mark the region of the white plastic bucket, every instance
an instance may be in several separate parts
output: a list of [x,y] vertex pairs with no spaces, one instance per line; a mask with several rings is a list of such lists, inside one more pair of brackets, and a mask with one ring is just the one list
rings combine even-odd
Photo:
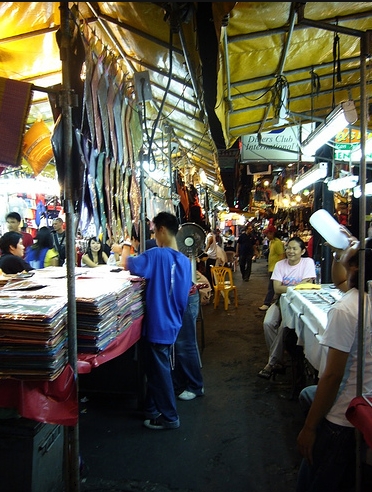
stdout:
[[319,209],[311,215],[309,221],[313,228],[324,238],[327,243],[335,248],[344,250],[348,247],[349,243],[347,236],[341,230],[341,225],[332,217],[330,213],[323,209]]

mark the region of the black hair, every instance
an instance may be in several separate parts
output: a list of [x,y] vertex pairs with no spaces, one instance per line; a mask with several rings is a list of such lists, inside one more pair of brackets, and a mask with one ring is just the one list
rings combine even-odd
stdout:
[[96,243],[100,243],[101,247],[101,248],[97,253],[98,259],[98,263],[99,265],[103,265],[105,262],[102,256],[103,247],[102,245],[102,241],[95,236],[91,236],[93,237],[89,238],[87,249],[87,253],[86,253],[93,262],[93,255],[92,250],[90,244],[91,246],[92,241],[95,241]]
[[3,254],[8,253],[10,253],[10,246],[12,246],[16,248],[18,244],[20,239],[22,239],[22,234],[18,232],[14,231],[9,231],[4,234],[0,239],[0,248]]
[[13,219],[17,220],[20,223],[22,220],[20,214],[17,212],[11,212],[7,214],[5,220],[6,218],[6,220],[10,218]]
[[41,250],[42,250],[46,248],[51,249],[54,247],[53,238],[51,230],[48,227],[44,226],[38,230],[36,237],[36,241],[31,247],[31,249],[36,250],[36,257],[38,258],[40,254]]
[[[368,291],[368,281],[372,281],[372,239],[368,239],[365,244],[365,266],[364,264],[365,283],[364,288],[367,293]],[[359,278],[358,271],[357,269],[355,273],[352,277],[349,284],[353,287],[358,288],[359,282]],[[359,255],[357,254],[350,258],[348,262],[349,266],[357,266],[358,268],[359,262]]]
[[168,230],[171,235],[176,236],[179,229],[179,224],[176,216],[170,213],[166,212],[161,212],[156,216],[154,217],[152,221],[154,225],[158,231],[161,227],[165,227]]
[[297,236],[292,236],[294,237],[289,238],[287,242],[287,246],[289,243],[289,242],[293,241],[297,242],[301,249],[301,250],[305,250],[305,253],[301,256],[304,257],[309,257],[306,245],[305,243],[301,238]]

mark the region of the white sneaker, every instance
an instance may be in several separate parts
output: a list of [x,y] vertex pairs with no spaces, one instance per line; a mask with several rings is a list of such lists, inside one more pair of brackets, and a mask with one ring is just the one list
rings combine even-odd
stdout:
[[261,311],[267,311],[269,308],[269,306],[268,306],[264,304],[265,305],[260,306],[258,309]]
[[185,390],[179,395],[178,394],[178,399],[186,401],[191,400],[196,398],[197,396],[195,393]]

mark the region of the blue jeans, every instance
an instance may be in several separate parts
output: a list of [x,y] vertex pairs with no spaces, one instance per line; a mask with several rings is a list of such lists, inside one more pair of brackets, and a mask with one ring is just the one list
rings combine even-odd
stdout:
[[[310,465],[307,460],[303,459],[300,467],[297,481],[296,492],[339,492],[341,483],[343,487],[349,484],[351,489],[354,483],[355,457],[355,431],[354,427],[348,427],[337,425],[325,419],[323,419],[319,425],[316,434],[316,438],[313,450],[313,465]],[[316,391],[316,386],[309,386],[301,391],[299,398],[300,402],[306,414],[310,406]]]
[[173,387],[170,358],[172,345],[168,345],[153,343],[143,339],[144,345],[144,357],[145,371],[147,379],[147,388],[145,400],[145,411],[146,417],[151,419],[159,417],[161,413],[164,423],[167,427],[179,427],[179,419],[176,406],[176,399]]
[[204,393],[203,386],[203,380],[201,372],[201,363],[196,334],[196,321],[199,310],[199,291],[194,294],[189,296],[187,308],[184,314],[181,328],[175,343],[175,366],[172,374],[175,392],[179,394],[186,390],[194,393],[199,396]]

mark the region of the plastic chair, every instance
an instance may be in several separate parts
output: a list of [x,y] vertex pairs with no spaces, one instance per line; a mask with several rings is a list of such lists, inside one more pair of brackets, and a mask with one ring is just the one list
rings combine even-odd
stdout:
[[232,273],[232,269],[227,267],[221,267],[211,266],[211,274],[214,292],[214,309],[216,309],[219,303],[221,292],[224,299],[224,309],[228,310],[229,298],[229,294],[232,290],[235,296],[235,307],[239,306],[238,305],[237,292],[237,288],[234,284]]
[[235,272],[237,267],[237,261],[235,257],[235,252],[233,251],[226,251],[227,259],[227,264],[226,266],[230,268]]

